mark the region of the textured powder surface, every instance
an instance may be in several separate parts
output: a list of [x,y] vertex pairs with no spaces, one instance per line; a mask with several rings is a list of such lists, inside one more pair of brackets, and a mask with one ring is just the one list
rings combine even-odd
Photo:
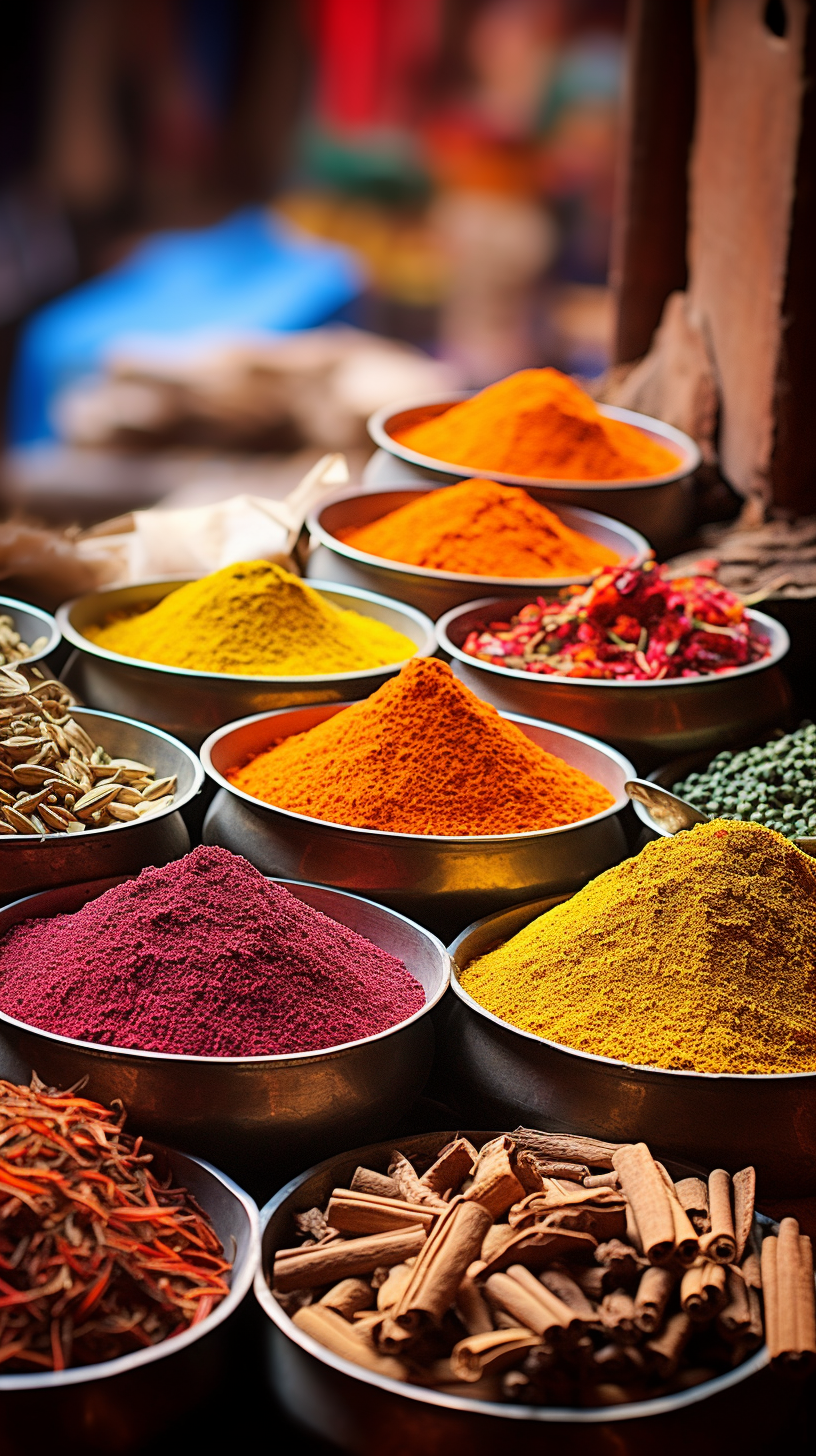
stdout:
[[670,472],[678,465],[678,456],[631,425],[603,417],[592,399],[572,380],[553,368],[521,370],[435,417],[394,432],[394,439],[420,453],[461,466],[519,476],[589,480],[617,480],[641,478]]
[[152,609],[102,626],[87,626],[83,633],[100,646],[125,656],[203,672],[266,676],[296,676],[364,670],[404,661],[416,652],[415,643],[386,624],[351,610],[339,610],[297,577],[271,562],[240,562],[174,590]]
[[71,914],[23,922],[0,941],[0,1010],[32,1025],[81,1040],[154,1051],[195,1055],[248,1056],[298,1052],[342,1044],[386,1030],[423,1008],[425,992],[403,963],[268,881],[242,858],[220,848],[200,847],[164,868],[150,868]]
[[538,746],[455,678],[449,668],[437,659],[416,658],[371,697],[344,710],[305,733],[287,739],[227,775],[235,786],[271,804],[327,821],[401,833],[468,835],[516,833],[573,823],[609,808],[615,799],[602,785]]
[[531,498],[523,489],[477,479],[430,492],[365,526],[338,532],[341,539],[358,549],[390,560],[443,571],[489,576],[540,579],[587,574],[601,567],[619,564],[619,554],[565,525],[553,512]]
[[757,824],[718,820],[647,845],[639,855],[605,872],[567,902],[546,913],[497,950],[470,964],[459,978],[464,989],[490,1012],[522,1028],[572,1048],[635,1063],[708,1072],[771,1073],[816,1071],[816,863],[780,835]]

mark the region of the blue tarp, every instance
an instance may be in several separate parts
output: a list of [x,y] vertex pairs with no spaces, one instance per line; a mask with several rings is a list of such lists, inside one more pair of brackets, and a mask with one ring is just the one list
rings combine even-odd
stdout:
[[9,442],[17,448],[52,441],[57,435],[49,412],[57,392],[73,379],[99,371],[112,345],[123,339],[152,337],[177,338],[263,331],[289,331],[322,324],[362,291],[365,279],[355,255],[347,249],[306,236],[259,207],[243,211],[208,229],[160,234],[138,246],[123,264],[64,296],[35,314],[23,331],[11,384]]

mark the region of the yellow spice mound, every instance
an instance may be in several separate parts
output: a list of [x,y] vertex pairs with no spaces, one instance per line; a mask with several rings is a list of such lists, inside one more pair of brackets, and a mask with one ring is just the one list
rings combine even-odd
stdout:
[[383,623],[351,610],[337,609],[306,584],[280,566],[264,561],[236,563],[173,591],[156,606],[144,612],[85,629],[86,637],[112,652],[150,662],[206,672],[258,676],[303,676],[366,670],[405,661],[417,651],[413,641]]
[[816,1071],[816,862],[777,833],[754,823],[717,820],[648,845],[639,855],[604,873],[564,904],[545,914],[500,948],[469,965],[459,978],[464,989],[490,1012],[523,1029],[572,1048],[633,1063],[717,1073],[782,1073]]

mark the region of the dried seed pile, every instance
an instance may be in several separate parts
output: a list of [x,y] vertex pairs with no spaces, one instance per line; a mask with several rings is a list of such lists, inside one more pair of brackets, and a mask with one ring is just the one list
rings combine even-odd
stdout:
[[155,779],[155,769],[134,760],[111,757],[102,746],[96,745],[70,712],[74,700],[62,683],[46,679],[30,684],[24,675],[9,668],[0,668],[0,835],[29,836],[79,832],[131,822],[167,808],[174,801],[176,776]]
[[0,666],[10,664],[33,656],[44,649],[48,642],[48,637],[45,635],[38,637],[30,646],[22,640],[16,629],[14,620],[10,615],[3,613],[0,617]]
[[112,1110],[78,1095],[45,1087],[35,1075],[30,1088],[0,1080],[0,1371],[32,1373],[98,1363],[162,1342],[204,1319],[229,1291],[230,1264],[208,1218],[187,1191],[151,1171],[152,1155],[140,1151],[141,1140],[123,1132],[125,1116],[120,1106]]
[[271,1282],[278,1302],[301,1331],[335,1353],[371,1372],[449,1394],[526,1405],[593,1407],[627,1404],[700,1385],[742,1364],[766,1339],[773,1362],[801,1373],[816,1365],[816,1319],[811,1242],[788,1217],[775,1235],[754,1216],[755,1169],[675,1181],[644,1144],[620,1144],[520,1128],[476,1148],[462,1135],[442,1147],[434,1160],[393,1153],[387,1173],[359,1166],[348,1188],[334,1188],[327,1205],[294,1214],[301,1244],[275,1252]]

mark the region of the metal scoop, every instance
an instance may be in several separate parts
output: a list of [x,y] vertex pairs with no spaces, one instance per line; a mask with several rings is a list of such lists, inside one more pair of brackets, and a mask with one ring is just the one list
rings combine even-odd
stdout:
[[[624,788],[629,798],[638,802],[645,808],[651,824],[657,831],[672,835],[700,823],[711,822],[711,817],[700,811],[683,799],[664,788],[647,780],[635,779],[626,782]],[[816,857],[816,837],[802,837],[791,840],[802,852]]]

